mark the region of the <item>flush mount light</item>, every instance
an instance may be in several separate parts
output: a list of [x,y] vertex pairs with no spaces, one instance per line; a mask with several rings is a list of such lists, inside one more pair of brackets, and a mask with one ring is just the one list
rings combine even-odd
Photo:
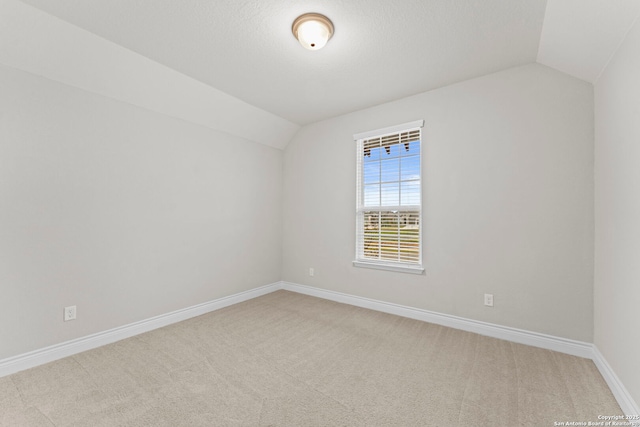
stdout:
[[292,31],[294,35],[299,41],[304,48],[311,50],[317,50],[322,48],[333,35],[334,29],[332,22],[326,16],[315,13],[307,13],[300,16],[293,21]]

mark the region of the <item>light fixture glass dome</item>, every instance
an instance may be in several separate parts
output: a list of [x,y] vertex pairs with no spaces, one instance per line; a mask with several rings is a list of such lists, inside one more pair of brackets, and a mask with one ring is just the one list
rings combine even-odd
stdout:
[[294,22],[292,27],[292,31],[294,35],[299,41],[304,48],[311,50],[318,50],[325,46],[328,40],[332,37],[334,29],[331,21],[326,16],[315,13],[308,13],[298,17]]

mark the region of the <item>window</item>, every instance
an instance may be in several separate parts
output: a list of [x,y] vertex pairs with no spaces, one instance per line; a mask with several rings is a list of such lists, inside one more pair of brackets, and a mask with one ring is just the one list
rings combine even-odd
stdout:
[[422,120],[392,127],[354,135],[357,145],[357,192],[356,215],[356,259],[353,266],[367,267],[420,274],[423,272],[422,264],[421,219],[421,129],[424,122]]

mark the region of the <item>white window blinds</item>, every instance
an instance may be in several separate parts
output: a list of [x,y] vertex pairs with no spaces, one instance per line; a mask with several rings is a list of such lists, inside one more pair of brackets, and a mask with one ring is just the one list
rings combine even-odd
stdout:
[[421,227],[421,128],[424,121],[420,121],[381,130],[358,135],[357,146],[356,262],[402,266],[420,266],[422,262]]

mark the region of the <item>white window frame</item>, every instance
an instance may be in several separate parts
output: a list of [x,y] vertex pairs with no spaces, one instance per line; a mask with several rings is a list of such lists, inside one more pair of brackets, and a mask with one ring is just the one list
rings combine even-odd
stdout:
[[[422,274],[424,270],[422,263],[423,257],[422,194],[423,190],[422,185],[422,156],[424,145],[422,139],[422,129],[424,125],[424,119],[370,131],[354,134],[352,138],[356,141],[357,161],[356,192],[357,196],[356,203],[356,255],[352,265],[360,267],[416,274]],[[364,207],[363,148],[363,142],[368,139],[386,136],[420,129],[420,202],[418,206],[411,206],[413,210],[417,207],[419,212],[419,258],[417,263],[407,263],[396,261],[368,259],[364,257],[364,232],[360,229],[364,227],[362,214],[371,207]],[[374,208],[381,210],[395,208],[381,205]],[[402,207],[396,207],[398,211]]]

